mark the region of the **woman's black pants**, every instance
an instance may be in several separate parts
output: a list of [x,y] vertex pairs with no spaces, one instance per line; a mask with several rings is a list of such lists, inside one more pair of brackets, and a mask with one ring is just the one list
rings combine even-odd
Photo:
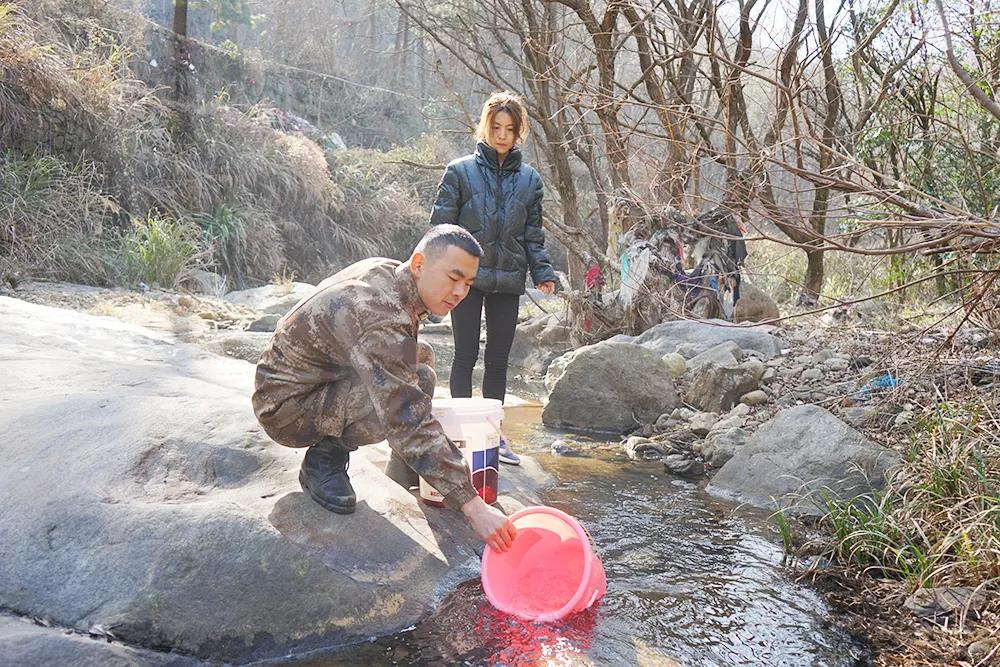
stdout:
[[467,296],[451,313],[455,350],[450,379],[450,389],[452,398],[472,397],[472,373],[479,356],[482,311],[485,305],[487,337],[484,358],[485,369],[482,393],[485,398],[505,400],[508,359],[516,328],[519,306],[519,294],[492,293],[487,294],[473,287]]

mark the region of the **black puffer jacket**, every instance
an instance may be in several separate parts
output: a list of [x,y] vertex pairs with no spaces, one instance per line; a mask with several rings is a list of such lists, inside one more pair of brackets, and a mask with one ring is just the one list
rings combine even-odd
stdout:
[[475,154],[450,162],[439,186],[431,217],[431,224],[457,224],[470,231],[481,244],[484,251],[474,286],[484,292],[524,294],[526,276],[529,268],[534,285],[557,279],[544,244],[545,239],[542,224],[542,182],[536,170],[522,162],[521,152],[513,147],[500,167],[495,149],[479,141]]

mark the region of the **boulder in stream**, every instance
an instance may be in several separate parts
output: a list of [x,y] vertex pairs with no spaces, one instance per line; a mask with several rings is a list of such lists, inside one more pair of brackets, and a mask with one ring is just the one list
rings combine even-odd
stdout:
[[760,426],[743,446],[737,446],[732,457],[713,478],[708,488],[710,493],[759,507],[773,509],[775,502],[802,513],[821,514],[822,510],[819,493],[829,493],[838,498],[848,500],[868,491],[882,486],[886,472],[901,460],[897,453],[876,444],[823,408],[811,404],[784,409],[769,421]]

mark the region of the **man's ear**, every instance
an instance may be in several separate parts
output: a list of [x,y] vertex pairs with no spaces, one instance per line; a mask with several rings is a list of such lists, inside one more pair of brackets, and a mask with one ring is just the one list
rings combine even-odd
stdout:
[[415,251],[411,256],[409,262],[409,266],[411,273],[418,278],[425,264],[426,260],[425,254],[419,251]]

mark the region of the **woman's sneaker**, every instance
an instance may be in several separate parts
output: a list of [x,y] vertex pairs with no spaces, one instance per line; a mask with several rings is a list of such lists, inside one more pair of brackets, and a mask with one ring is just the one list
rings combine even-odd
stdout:
[[520,465],[520,457],[513,452],[509,446],[505,438],[501,438],[499,446],[499,458],[500,462],[512,465]]

